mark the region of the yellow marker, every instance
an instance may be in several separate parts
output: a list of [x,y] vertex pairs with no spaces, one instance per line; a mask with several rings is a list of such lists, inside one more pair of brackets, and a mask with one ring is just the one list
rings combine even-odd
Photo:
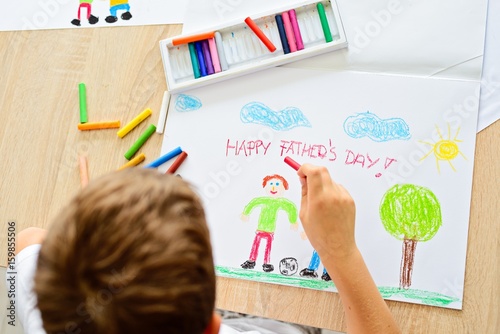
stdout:
[[122,138],[143,121],[152,114],[152,110],[148,108],[141,113],[116,133],[120,138]]
[[78,129],[82,131],[93,130],[103,129],[118,128],[120,127],[120,121],[110,121],[108,122],[102,122],[88,123],[78,124]]
[[124,165],[119,168],[118,170],[121,170],[138,165],[140,163],[146,159],[144,158],[146,158],[144,153],[141,153],[141,154],[137,156],[128,162]]

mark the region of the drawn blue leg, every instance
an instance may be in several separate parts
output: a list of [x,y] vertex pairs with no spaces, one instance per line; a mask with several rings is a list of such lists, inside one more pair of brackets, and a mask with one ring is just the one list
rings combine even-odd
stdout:
[[316,271],[319,267],[320,263],[320,259],[318,254],[314,249],[308,268],[310,270]]
[[130,5],[128,4],[119,4],[121,5],[117,5],[110,7],[110,16],[106,17],[105,21],[109,23],[113,23],[118,20],[117,15],[118,10],[123,10],[126,12],[121,15],[122,20],[129,20],[132,16],[130,13]]

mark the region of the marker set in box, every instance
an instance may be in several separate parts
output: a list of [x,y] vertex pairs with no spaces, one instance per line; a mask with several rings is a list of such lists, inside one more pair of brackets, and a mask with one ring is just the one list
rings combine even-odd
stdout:
[[227,23],[223,26],[214,26],[198,33],[178,36],[160,41],[160,46],[168,87],[170,93],[179,93],[192,88],[196,88],[271,67],[276,66],[347,47],[347,41],[337,5],[334,0],[328,1],[305,1],[292,7],[284,7]]

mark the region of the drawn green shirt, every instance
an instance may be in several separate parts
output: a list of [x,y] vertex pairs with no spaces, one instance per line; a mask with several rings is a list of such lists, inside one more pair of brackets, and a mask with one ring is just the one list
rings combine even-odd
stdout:
[[280,210],[284,210],[288,215],[289,221],[294,225],[297,221],[297,209],[294,203],[285,198],[257,197],[250,201],[245,207],[243,213],[245,215],[249,215],[254,208],[261,206],[261,210],[258,222],[257,230],[271,233],[275,232],[278,212]]
[[92,0],[80,0],[80,3],[88,3],[90,4],[94,1]]

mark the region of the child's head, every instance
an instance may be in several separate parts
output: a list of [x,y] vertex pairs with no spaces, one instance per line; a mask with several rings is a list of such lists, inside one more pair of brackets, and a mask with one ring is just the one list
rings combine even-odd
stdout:
[[210,239],[203,209],[199,199],[186,182],[175,176],[158,174],[155,170],[135,168],[107,175],[93,181],[73,199],[52,224],[40,252],[35,280],[35,290],[45,330],[49,333],[203,333],[212,319],[215,297],[215,277]]

